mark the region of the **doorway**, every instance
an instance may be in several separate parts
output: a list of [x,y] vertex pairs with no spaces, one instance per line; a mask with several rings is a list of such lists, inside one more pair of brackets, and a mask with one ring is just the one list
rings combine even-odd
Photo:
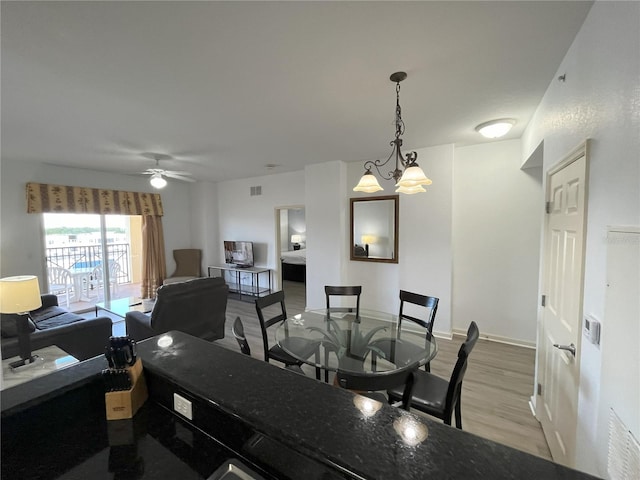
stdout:
[[291,294],[288,298],[292,296],[300,297],[304,303],[305,296],[306,274],[306,223],[304,206],[287,206],[285,207],[277,207],[275,211],[276,227],[276,246],[277,258],[276,277],[282,289]]
[[586,229],[588,154],[588,144],[585,143],[568,155],[547,173],[547,213],[545,221],[544,248],[543,256],[544,260],[543,307],[538,349],[538,365],[537,416],[540,421],[554,461],[571,467],[575,467],[575,455],[577,420],[577,409],[580,375],[580,351],[584,274],[584,241]]

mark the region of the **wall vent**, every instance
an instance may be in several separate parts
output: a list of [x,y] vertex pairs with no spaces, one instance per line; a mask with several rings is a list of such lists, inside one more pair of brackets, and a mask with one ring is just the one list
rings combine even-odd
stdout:
[[609,430],[608,474],[612,480],[632,480],[640,478],[640,445],[633,435],[619,418],[613,409],[610,409]]
[[250,189],[250,196],[260,196],[262,193],[261,186],[251,186]]

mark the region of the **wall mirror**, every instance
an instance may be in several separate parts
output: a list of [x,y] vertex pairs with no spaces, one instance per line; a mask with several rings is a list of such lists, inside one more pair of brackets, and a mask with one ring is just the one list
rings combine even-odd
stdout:
[[350,199],[351,227],[351,260],[375,262],[398,263],[398,225],[399,195]]

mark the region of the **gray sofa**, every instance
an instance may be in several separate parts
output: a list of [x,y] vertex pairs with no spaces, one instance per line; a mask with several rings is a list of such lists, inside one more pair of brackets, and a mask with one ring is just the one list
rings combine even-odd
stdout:
[[[57,296],[50,294],[41,295],[43,305],[38,309],[30,312],[31,320],[29,320],[31,347],[32,351],[52,345],[56,345],[79,360],[83,360],[103,354],[112,332],[112,320],[108,317],[84,318],[58,306]],[[5,359],[19,355],[19,349],[16,322],[16,315],[2,314],[0,321],[1,329],[1,344],[2,358]]]
[[172,283],[158,287],[156,301],[150,315],[135,311],[128,312],[125,318],[127,333],[130,337],[137,341],[173,330],[177,330],[209,341],[224,338],[224,331],[226,310],[228,295],[228,287],[222,277],[205,277],[189,280],[184,282]]

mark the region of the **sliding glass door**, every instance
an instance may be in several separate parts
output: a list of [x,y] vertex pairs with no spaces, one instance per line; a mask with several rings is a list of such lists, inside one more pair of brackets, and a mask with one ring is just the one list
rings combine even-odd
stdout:
[[59,214],[43,213],[45,238],[45,254],[47,266],[47,291],[58,295],[59,303],[73,311],[83,311],[91,308],[98,302],[140,295],[141,269],[141,218],[136,216],[84,214]]

